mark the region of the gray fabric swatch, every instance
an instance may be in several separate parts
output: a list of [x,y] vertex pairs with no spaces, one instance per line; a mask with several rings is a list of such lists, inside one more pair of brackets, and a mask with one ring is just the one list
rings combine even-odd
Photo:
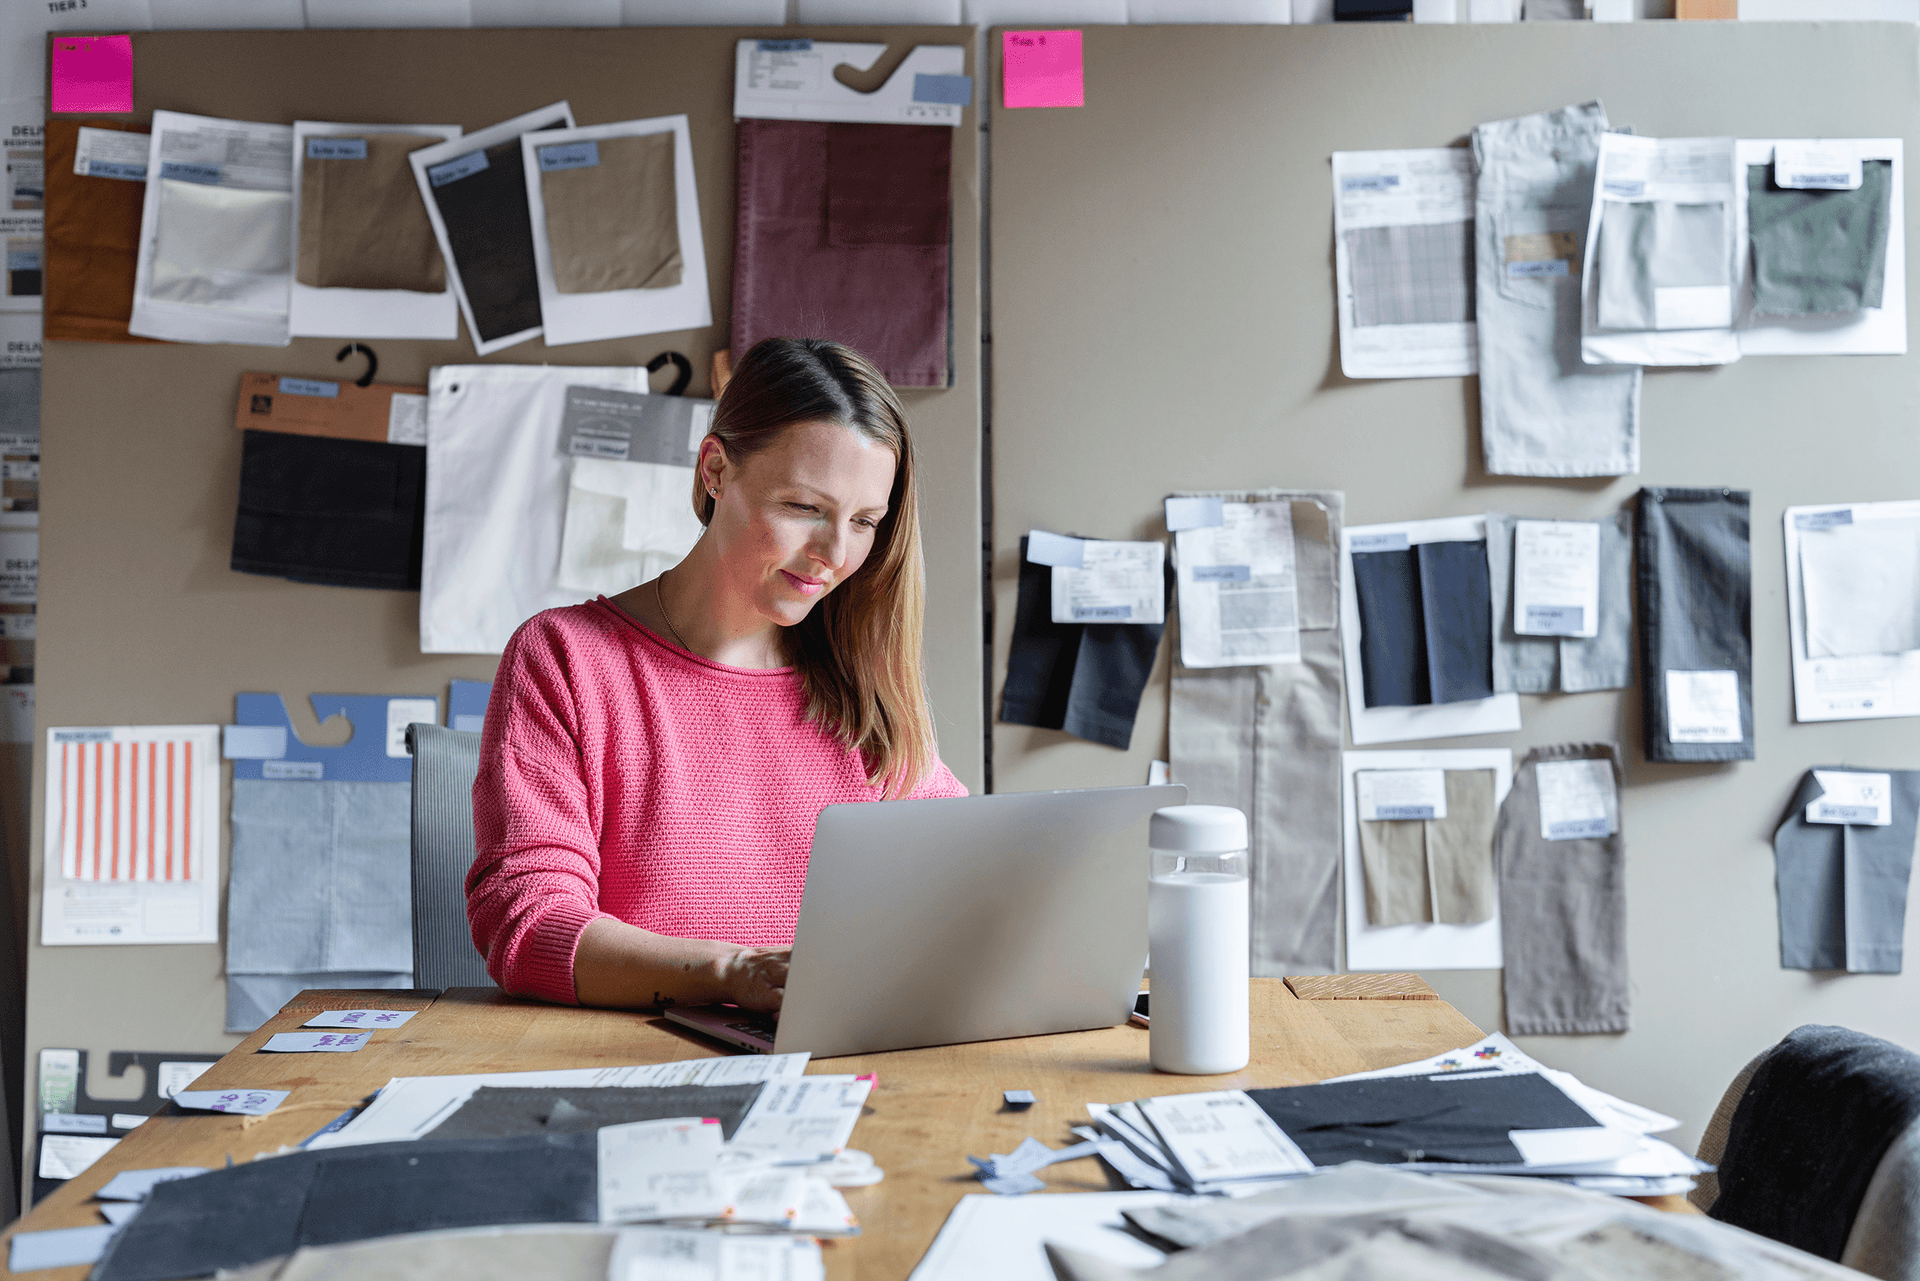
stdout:
[[1365,885],[1368,924],[1378,927],[1430,922],[1432,918],[1431,897],[1426,861],[1425,824],[1419,820],[1362,821],[1358,821],[1361,861]]
[[[1751,760],[1755,754],[1751,666],[1750,493],[1731,489],[1644,488],[1636,503],[1636,580],[1644,750],[1650,762]],[[1741,736],[1740,742],[1673,742],[1670,734],[1666,673],[1731,671],[1736,675]]]
[[[1586,365],[1580,356],[1580,243],[1589,222],[1599,137],[1608,128],[1604,109],[1597,101],[1546,113],[1480,125],[1472,137],[1478,172],[1476,195],[1476,301],[1482,444],[1486,470],[1494,474],[1554,476],[1620,475],[1638,471],[1639,367]],[[1550,240],[1565,247],[1549,256],[1537,248]]]
[[1548,841],[1542,837],[1535,765],[1548,761],[1603,759],[1612,762],[1617,787],[1622,772],[1617,749],[1612,743],[1578,743],[1532,749],[1521,762],[1495,824],[1494,847],[1499,876],[1506,1030],[1515,1035],[1625,1032],[1629,1029],[1630,995],[1625,932],[1625,851],[1622,831],[1603,838]]
[[1878,973],[1901,973],[1909,877],[1920,818],[1920,771],[1820,766],[1822,771],[1889,773],[1892,822],[1885,826],[1809,823],[1805,807],[1824,793],[1812,770],[1805,775],[1774,837],[1782,968]]
[[1493,618],[1493,689],[1499,693],[1575,693],[1624,688],[1630,683],[1632,660],[1632,551],[1630,533],[1631,511],[1624,510],[1600,521],[1598,627],[1593,638],[1524,636],[1515,631],[1512,576],[1516,517],[1505,513],[1487,513],[1487,550]]
[[1603,206],[1600,244],[1597,255],[1597,319],[1601,329],[1650,330],[1658,328],[1655,291],[1661,288],[1728,284],[1731,257],[1730,232],[1724,203],[1680,204],[1668,201],[1605,201]]
[[1180,664],[1175,644],[1168,730],[1171,778],[1187,786],[1190,803],[1236,806],[1249,816],[1252,914],[1252,973],[1261,976],[1334,972],[1337,959],[1336,936],[1342,842],[1340,763],[1343,695],[1337,558],[1344,500],[1338,491],[1269,491],[1177,496],[1218,496],[1229,502],[1292,501],[1302,662],[1261,667],[1190,669]]
[[1413,224],[1359,229],[1346,232],[1356,326],[1432,323],[1466,323],[1474,320],[1472,223]]
[[1782,189],[1771,183],[1771,165],[1748,166],[1748,216],[1755,312],[1771,314],[1845,313],[1882,306],[1890,212],[1892,161],[1868,160],[1862,163],[1862,186],[1856,189],[1831,191]]
[[[230,980],[251,975],[300,976],[300,986],[358,986],[350,981],[314,983],[317,976],[381,973],[405,978],[392,986],[411,986],[410,784],[406,783],[235,780],[232,791],[227,970]],[[245,1030],[245,1011],[262,1001],[230,983],[228,1030]]]
[[762,1082],[746,1084],[637,1087],[480,1087],[458,1109],[421,1137],[433,1140],[499,1138],[529,1135],[596,1131],[599,1127],[642,1121],[690,1117],[714,1118],[721,1123],[723,1135],[730,1140],[763,1088]]
[[411,913],[414,982],[425,988],[495,987],[473,939],[463,881],[477,857],[471,792],[478,768],[480,733],[417,723],[408,729],[413,755],[411,790]]

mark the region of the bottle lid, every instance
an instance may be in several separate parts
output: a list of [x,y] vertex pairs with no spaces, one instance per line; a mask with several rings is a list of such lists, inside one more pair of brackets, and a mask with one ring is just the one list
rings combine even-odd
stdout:
[[1234,807],[1206,805],[1184,805],[1162,808],[1153,814],[1150,821],[1150,846],[1155,849],[1193,853],[1227,853],[1248,849],[1248,828],[1245,813]]

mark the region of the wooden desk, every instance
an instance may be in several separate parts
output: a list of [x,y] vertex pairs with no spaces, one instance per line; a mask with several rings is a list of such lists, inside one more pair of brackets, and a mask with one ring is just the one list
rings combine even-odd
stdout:
[[[1156,1074],[1147,1064],[1147,1032],[1134,1027],[814,1061],[810,1073],[877,1073],[878,1083],[852,1141],[886,1169],[886,1179],[874,1187],[845,1190],[865,1235],[825,1247],[831,1281],[898,1281],[910,1274],[960,1195],[980,1190],[964,1157],[1010,1151],[1030,1133],[1056,1147],[1072,1140],[1067,1127],[1086,1123],[1085,1102],[1121,1102],[1157,1094],[1300,1084],[1427,1057],[1480,1039],[1482,1032],[1443,1001],[1300,1001],[1277,979],[1254,981],[1253,1062],[1246,1071],[1216,1078]],[[101,1223],[89,1198],[112,1174],[122,1169],[241,1162],[299,1141],[394,1077],[651,1063],[718,1055],[721,1046],[654,1015],[560,1007],[510,999],[491,989],[456,989],[434,999],[384,992],[307,991],[197,1080],[196,1089],[247,1086],[293,1090],[283,1107],[262,1119],[214,1115],[158,1117],[140,1126],[82,1176],[69,1181],[7,1232]],[[255,1054],[272,1033],[293,1030],[320,1010],[360,1007],[419,1009],[423,1013],[352,1054]],[[1091,1159],[1051,1166],[1044,1176],[1051,1191],[1109,1191],[1102,1165]],[[1039,1101],[1024,1113],[1003,1110],[1002,1090],[1032,1089]],[[78,1267],[32,1274],[61,1281],[82,1281],[88,1269]]]

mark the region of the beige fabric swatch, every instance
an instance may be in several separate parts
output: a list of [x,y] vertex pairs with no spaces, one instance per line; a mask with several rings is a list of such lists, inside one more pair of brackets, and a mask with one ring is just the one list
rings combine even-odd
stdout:
[[438,134],[370,133],[359,139],[367,145],[365,159],[300,159],[302,167],[296,279],[313,288],[343,288],[441,293],[447,288],[445,266],[408,160],[408,153],[444,141]]
[[1431,922],[1433,918],[1427,868],[1425,823],[1418,820],[1360,821],[1361,858],[1365,877],[1369,924],[1383,926]]
[[284,312],[287,305],[288,245],[292,204],[288,193],[228,188],[163,178],[159,198],[159,222],[152,262],[150,294],[154,300],[205,306]]
[[1432,894],[1433,920],[1442,924],[1468,924],[1492,919],[1498,904],[1492,857],[1492,834],[1497,813],[1493,770],[1448,770],[1445,774],[1448,817],[1424,822],[1426,859]]
[[675,287],[681,283],[683,266],[678,234],[674,164],[675,134],[671,132],[597,139],[598,165],[545,171],[540,175],[556,289],[564,294]]

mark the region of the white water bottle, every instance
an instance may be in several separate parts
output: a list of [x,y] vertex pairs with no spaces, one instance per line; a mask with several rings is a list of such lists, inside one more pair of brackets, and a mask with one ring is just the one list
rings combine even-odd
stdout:
[[1160,809],[1150,819],[1151,873],[1149,899],[1150,992],[1149,1036],[1151,1064],[1160,1071],[1184,1074],[1216,1074],[1237,1071],[1249,1063],[1250,984],[1248,830],[1244,813],[1229,806],[1186,805]]

